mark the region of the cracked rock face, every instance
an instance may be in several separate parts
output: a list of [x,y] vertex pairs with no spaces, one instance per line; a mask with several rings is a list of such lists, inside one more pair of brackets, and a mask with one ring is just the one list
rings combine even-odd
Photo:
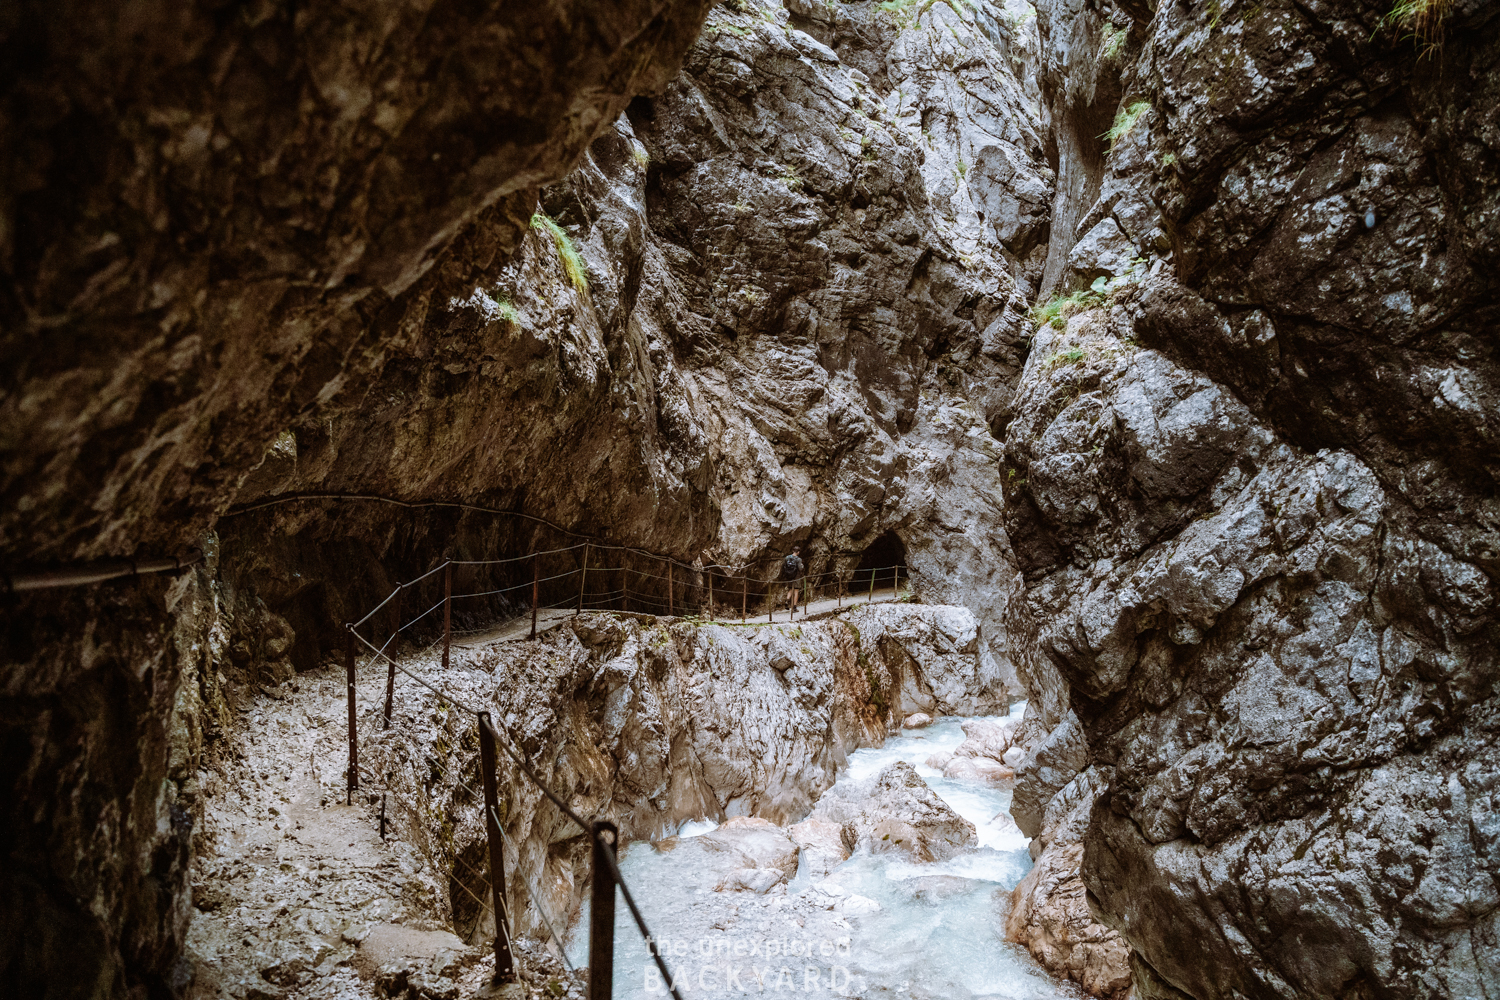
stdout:
[[[705,541],[714,560],[730,566],[804,542],[810,571],[848,571],[876,537],[893,530],[904,544],[913,578],[927,600],[973,607],[1006,683],[1016,688],[1000,630],[1015,565],[999,515],[998,455],[991,432],[1008,414],[1031,257],[1045,219],[1044,205],[985,209],[995,190],[975,164],[1005,162],[1007,191],[1038,191],[1047,177],[1032,99],[1015,68],[1034,41],[1028,25],[985,3],[968,19],[939,4],[919,17],[860,3],[717,9],[679,77],[657,98],[636,101],[563,189],[545,193],[543,204],[575,233],[588,264],[592,313],[640,361],[615,361],[640,364],[645,379],[618,400],[639,440],[674,448],[688,468],[707,457],[709,491],[718,521]],[[549,289],[506,277],[500,289],[514,300],[523,328],[548,337]]]
[[[1284,988],[1332,995],[1360,976],[1387,983],[1415,976],[1442,991],[1486,975],[1485,936],[1495,913],[1493,862],[1480,833],[1493,823],[1487,780],[1493,749],[1492,585],[1484,572],[1424,539],[1371,468],[1350,452],[1298,450],[1212,383],[1121,337],[1140,305],[1125,300],[1108,312],[1083,313],[1056,337],[1039,336],[1029,400],[1009,442],[1040,519],[1071,560],[1040,575],[1010,631],[1030,643],[1029,678],[1065,681],[1071,709],[1063,723],[1019,766],[1015,816],[1029,833],[1048,797],[1090,760],[1112,766],[1115,776],[1085,838],[1084,874],[1103,914],[1160,977],[1191,996],[1216,996],[1224,969],[1173,958],[1187,948],[1240,969],[1244,993]],[[1361,967],[1356,957],[1375,940],[1394,946],[1420,927],[1444,940],[1417,971],[1386,959]],[[1329,942],[1325,961],[1272,959],[1269,938],[1249,936],[1251,922]],[[1047,368],[1046,349],[1075,344],[1083,357]],[[1370,894],[1358,900],[1341,889],[1350,870]],[[1403,884],[1390,865],[1404,851],[1413,874]],[[1423,826],[1457,832],[1452,843],[1432,841]],[[1381,824],[1383,810],[1401,829]]]
[[[1077,283],[1114,274],[1121,253],[1145,258],[1112,289],[1037,331],[1006,437],[1008,525],[1028,586],[1007,617],[1018,669],[1050,734],[1017,769],[1016,816],[1040,861],[1020,933],[1055,950],[1078,918],[1043,911],[1087,888],[1094,917],[1128,944],[1137,997],[1486,996],[1497,992],[1500,857],[1493,849],[1496,736],[1496,509],[1491,425],[1497,412],[1494,361],[1484,333],[1495,324],[1494,240],[1486,237],[1500,204],[1492,101],[1500,22],[1486,4],[1454,4],[1442,59],[1426,60],[1378,23],[1380,10],[1356,4],[1226,6],[1217,11],[1107,6],[1060,22],[1065,5],[1045,4],[1045,24],[1106,39],[1121,31],[1118,111],[1145,103],[1094,172],[1080,169],[1093,203],[1055,209],[1080,221],[1052,244]],[[1059,134],[1092,108],[1096,72],[1051,55],[1041,74]],[[1302,58],[1287,61],[1281,40],[1296,34]]]

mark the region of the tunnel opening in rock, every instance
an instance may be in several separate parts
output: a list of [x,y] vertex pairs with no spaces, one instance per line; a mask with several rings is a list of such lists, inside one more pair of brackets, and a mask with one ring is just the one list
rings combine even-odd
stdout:
[[873,584],[874,589],[894,587],[898,580],[907,578],[906,551],[904,543],[894,531],[888,531],[877,538],[864,551],[850,583],[851,593],[869,592]]

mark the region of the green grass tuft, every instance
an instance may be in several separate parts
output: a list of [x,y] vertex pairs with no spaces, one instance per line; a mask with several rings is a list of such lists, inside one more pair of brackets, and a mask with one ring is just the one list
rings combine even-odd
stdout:
[[1082,360],[1086,355],[1086,351],[1075,348],[1053,354],[1044,363],[1044,368],[1054,368],[1060,365],[1075,363]]
[[1443,40],[1445,20],[1451,12],[1455,0],[1396,0],[1391,10],[1377,25],[1377,32],[1382,28],[1397,30],[1412,38],[1421,55],[1431,55],[1440,50]]
[[1111,24],[1106,24],[1104,28],[1104,35],[1101,47],[1101,57],[1105,60],[1111,60],[1117,57],[1123,49],[1125,43],[1128,38],[1128,30],[1121,28],[1117,28]]
[[571,236],[551,218],[544,213],[540,212],[533,214],[531,226],[550,235],[562,262],[564,271],[571,284],[580,292],[587,291],[589,286],[584,262]]
[[[1127,273],[1113,278],[1097,277],[1089,287],[1058,296],[1047,302],[1033,307],[1030,314],[1033,321],[1039,325],[1050,325],[1057,329],[1066,329],[1066,319],[1075,313],[1103,306],[1111,302],[1127,288],[1138,284],[1146,278],[1148,271],[1148,257],[1136,257],[1131,259],[1131,268]],[[1078,359],[1067,357],[1061,360],[1070,361]],[[1055,355],[1049,362],[1057,360]]]
[[921,17],[932,9],[935,4],[942,3],[948,6],[962,21],[965,13],[971,6],[970,0],[881,0],[875,5],[878,9],[887,14],[895,23],[898,29],[904,29],[920,23]]
[[918,16],[931,10],[934,5],[940,2],[946,4],[962,22],[964,14],[971,6],[970,0],[923,0]]
[[1148,101],[1137,101],[1130,104],[1118,113],[1111,128],[1098,137],[1109,141],[1109,147],[1112,151],[1121,139],[1128,135],[1142,115],[1152,107]]
[[1106,292],[1090,288],[1076,291],[1069,294],[1055,297],[1047,303],[1034,307],[1031,313],[1033,321],[1040,325],[1050,325],[1057,329],[1065,329],[1067,318],[1075,313],[1102,305],[1106,298]]

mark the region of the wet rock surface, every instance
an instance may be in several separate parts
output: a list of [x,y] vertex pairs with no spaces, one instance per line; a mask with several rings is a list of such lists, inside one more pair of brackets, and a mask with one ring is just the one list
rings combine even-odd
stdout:
[[1108,774],[1092,767],[1076,776],[1051,799],[1032,843],[1034,866],[1015,888],[1006,922],[1006,937],[1025,946],[1044,967],[1081,985],[1091,996],[1128,997],[1132,982],[1129,948],[1118,932],[1100,923],[1090,910],[1082,872],[1084,853],[1083,839],[1097,801],[1108,786]]
[[945,860],[959,849],[976,843],[974,826],[955,812],[930,789],[909,763],[896,762],[865,782],[841,786],[820,799],[810,818],[840,824],[850,831],[844,836],[868,851],[901,850],[917,861]]
[[[1048,735],[1019,766],[1015,813],[1039,861],[1013,916],[1034,947],[1056,950],[1060,970],[1104,939],[1083,921],[1076,864],[1098,919],[1129,945],[1137,997],[1493,994],[1496,862],[1483,833],[1494,823],[1486,779],[1496,742],[1493,466],[1487,424],[1495,415],[1491,353],[1458,346],[1493,323],[1492,277],[1470,277],[1468,252],[1497,202],[1496,160],[1459,78],[1493,80],[1497,20],[1484,5],[1454,6],[1440,68],[1363,4],[1146,11],[1127,4],[1086,12],[1046,3],[1043,24],[1119,41],[1122,133],[1086,179],[1100,186],[1066,210],[1080,220],[1052,244],[1078,284],[1112,273],[1122,279],[1076,301],[1036,333],[1006,439],[1008,525],[1029,585],[1007,621],[1018,668]],[[1083,122],[1097,72],[1050,53],[1041,73],[1054,116]],[[1277,38],[1289,30],[1308,41],[1303,62],[1284,62]],[[1112,264],[1122,252],[1140,256],[1133,271]]]

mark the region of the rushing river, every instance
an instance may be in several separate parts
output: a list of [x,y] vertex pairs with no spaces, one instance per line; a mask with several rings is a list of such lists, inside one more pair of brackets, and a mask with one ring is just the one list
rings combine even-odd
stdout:
[[[931,789],[977,828],[978,846],[944,862],[914,863],[897,851],[874,854],[861,850],[825,878],[801,870],[782,893],[714,892],[717,876],[705,872],[704,855],[681,849],[664,853],[641,841],[627,846],[620,865],[685,997],[792,992],[804,997],[886,997],[922,1000],[1077,998],[1084,994],[1046,974],[1022,947],[1003,941],[1003,918],[1008,894],[1030,867],[1026,841],[1007,816],[1012,794],[975,781],[947,779],[924,763],[932,754],[954,750],[965,739],[960,718],[948,717],[921,731],[902,730],[879,748],[854,752],[840,784],[868,779],[899,759],[914,764]],[[617,909],[614,997],[663,997],[667,994],[622,900]],[[580,966],[587,961],[587,912],[575,925],[570,955]],[[685,823],[678,839],[697,837],[716,828],[713,822]]]

